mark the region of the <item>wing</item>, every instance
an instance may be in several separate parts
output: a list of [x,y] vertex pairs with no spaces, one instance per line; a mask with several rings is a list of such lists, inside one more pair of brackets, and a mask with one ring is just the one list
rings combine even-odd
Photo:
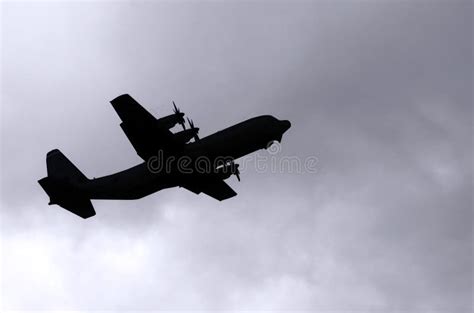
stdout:
[[127,124],[146,124],[151,125],[155,123],[156,121],[155,117],[144,108],[135,100],[128,94],[124,94],[119,96],[111,101],[110,102],[122,121]]
[[197,194],[202,192],[213,198],[214,198],[220,201],[233,197],[237,194],[229,185],[222,180],[215,180],[203,183],[202,182],[190,183],[184,184],[181,186]]
[[162,148],[169,141],[172,134],[169,130],[158,127],[156,118],[144,108],[128,94],[123,94],[110,102],[122,121],[120,125],[129,140],[139,156],[146,161],[149,157],[157,154],[158,149]]

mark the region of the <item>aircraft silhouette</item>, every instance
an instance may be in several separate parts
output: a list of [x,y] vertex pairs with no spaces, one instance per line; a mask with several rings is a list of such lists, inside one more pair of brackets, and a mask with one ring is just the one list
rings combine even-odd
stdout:
[[[260,149],[267,148],[269,144],[275,141],[281,141],[283,133],[292,126],[288,120],[279,120],[269,115],[255,117],[203,138],[198,137],[199,128],[195,127],[193,121],[187,118],[190,128],[186,129],[184,115],[173,101],[173,114],[157,119],[129,95],[125,93],[110,102],[122,121],[120,126],[136,151],[144,162],[121,172],[98,178],[88,179],[58,148],[48,152],[46,158],[47,176],[38,181],[50,198],[49,205],[55,204],[83,218],[89,218],[96,214],[90,199],[138,199],[166,188],[183,187],[197,194],[202,192],[220,201],[233,197],[237,193],[223,181],[235,174],[240,182],[238,166],[234,160]],[[182,125],[183,130],[174,134],[169,130],[178,124]]]

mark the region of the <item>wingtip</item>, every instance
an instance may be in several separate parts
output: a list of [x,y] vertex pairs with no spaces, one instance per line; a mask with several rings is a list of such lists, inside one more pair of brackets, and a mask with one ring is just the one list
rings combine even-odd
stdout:
[[128,98],[132,98],[131,97],[128,93],[123,93],[125,94],[122,94],[118,96],[111,100],[110,99],[110,103],[112,103],[112,105],[113,105],[121,100]]
[[58,149],[54,149],[52,150],[47,153],[47,157],[51,156],[55,154],[60,153],[60,150]]

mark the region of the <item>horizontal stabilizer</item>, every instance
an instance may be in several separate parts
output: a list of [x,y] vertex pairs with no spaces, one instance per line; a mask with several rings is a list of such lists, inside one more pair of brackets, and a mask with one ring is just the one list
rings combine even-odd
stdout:
[[88,181],[87,177],[58,149],[54,149],[47,153],[46,159],[48,176],[41,179],[38,182],[50,198],[49,204],[57,204],[67,210],[83,218],[87,218],[96,215],[95,211],[89,198],[82,193],[79,187],[83,184]]
[[55,181],[53,178],[45,177],[38,181],[50,198],[50,205],[57,204],[63,208],[85,219],[94,216],[96,213],[91,202],[89,198],[82,196],[70,185],[66,183],[62,182]]

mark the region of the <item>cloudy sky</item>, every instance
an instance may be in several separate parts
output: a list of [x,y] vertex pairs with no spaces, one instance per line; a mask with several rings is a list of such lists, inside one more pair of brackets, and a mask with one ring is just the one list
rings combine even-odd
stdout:
[[[48,2],[2,2],[1,29],[1,310],[98,310],[119,311],[156,310],[288,310],[382,312],[470,312],[473,306],[472,106],[473,66],[472,1],[319,1],[292,2],[246,1]],[[180,189],[165,190],[137,201],[93,201],[98,215],[85,221],[57,206],[47,206],[48,198],[36,181],[46,175],[45,153],[58,147],[89,177],[101,177],[141,162],[119,127],[119,120],[108,100],[128,92],[157,116],[170,114],[172,99],[195,121],[203,136],[256,115],[269,114],[291,121],[293,126],[284,137],[279,156],[318,157],[317,173],[259,172],[247,166],[240,183],[233,177],[228,180],[239,196],[222,202]]]

